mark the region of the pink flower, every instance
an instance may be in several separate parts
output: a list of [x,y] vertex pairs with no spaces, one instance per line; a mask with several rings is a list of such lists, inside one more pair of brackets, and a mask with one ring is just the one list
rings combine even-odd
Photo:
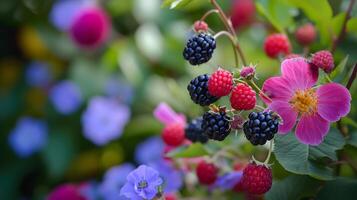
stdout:
[[279,127],[279,134],[286,134],[292,130],[298,120],[295,132],[297,139],[305,144],[314,145],[320,144],[328,133],[331,122],[335,122],[349,113],[350,109],[351,96],[348,90],[342,85],[335,83],[329,83],[316,87],[312,87],[316,84],[318,77],[318,68],[312,67],[305,59],[300,57],[300,58],[287,59],[282,62],[281,66],[282,76],[269,78],[264,83],[262,90],[266,95],[270,97],[271,101],[266,98],[262,99],[268,104],[270,109],[278,113],[282,117],[283,122]]
[[155,118],[157,119],[165,125],[172,124],[170,123],[175,123],[179,122],[180,123],[186,123],[186,119],[184,115],[182,114],[178,114],[167,104],[163,102],[161,102],[155,109],[153,113]]

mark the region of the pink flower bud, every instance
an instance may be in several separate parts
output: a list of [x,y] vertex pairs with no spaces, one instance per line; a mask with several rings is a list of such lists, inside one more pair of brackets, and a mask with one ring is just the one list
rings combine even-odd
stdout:
[[240,72],[240,76],[247,79],[252,79],[254,77],[255,73],[255,67],[251,66],[246,66],[248,67],[243,67],[241,71]]

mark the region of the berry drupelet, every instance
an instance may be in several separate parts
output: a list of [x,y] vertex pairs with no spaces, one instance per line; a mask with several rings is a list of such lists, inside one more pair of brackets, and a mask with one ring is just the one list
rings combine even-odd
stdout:
[[186,138],[193,142],[197,142],[206,143],[208,140],[208,138],[206,134],[205,135],[201,126],[202,124],[202,117],[199,117],[194,119],[188,124],[187,125],[185,129],[185,134]]
[[207,106],[213,103],[219,99],[219,98],[214,96],[209,93],[208,89],[208,85],[209,75],[205,74],[203,75],[197,76],[197,77],[190,81],[189,85],[187,87],[187,91],[188,89],[191,98],[193,102],[202,106]]
[[266,112],[268,111],[264,111],[262,112],[253,112],[249,114],[249,120],[246,121],[243,126],[243,130],[247,139],[254,145],[263,145],[265,144],[267,140],[271,140],[277,132],[278,130],[279,121],[279,117],[274,115],[272,111]]
[[231,131],[231,128],[230,123],[231,119],[229,116],[228,117],[224,111],[221,111],[217,113],[209,111],[203,115],[202,128],[204,132],[208,137],[210,139],[221,141],[222,141],[228,136]]
[[191,65],[198,65],[204,63],[205,63],[211,59],[213,53],[215,48],[216,48],[216,43],[214,38],[210,35],[206,33],[200,33],[197,35],[195,35],[188,40],[183,52],[183,55],[186,60],[189,61]]

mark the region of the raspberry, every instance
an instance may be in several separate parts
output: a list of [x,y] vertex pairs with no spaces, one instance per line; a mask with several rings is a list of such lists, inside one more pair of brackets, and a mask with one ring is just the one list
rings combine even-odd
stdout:
[[302,45],[303,46],[307,46],[314,42],[314,41],[316,37],[316,33],[315,28],[311,23],[308,23],[298,28],[295,33],[295,37],[298,43]]
[[188,40],[185,49],[184,47],[183,55],[186,60],[190,62],[190,64],[194,65],[198,65],[206,62],[210,60],[214,51],[216,47],[216,43],[214,38],[210,35],[205,33],[200,33],[197,35],[195,35]]
[[184,126],[182,123],[173,123],[169,124],[163,129],[162,134],[162,138],[164,142],[168,145],[174,146],[178,146],[183,143],[184,139],[185,139]]
[[202,128],[204,132],[208,137],[210,139],[221,141],[225,139],[227,137],[231,130],[230,123],[231,118],[229,116],[228,117],[224,111],[220,111],[219,113],[216,113],[209,111],[203,114]]
[[228,95],[231,91],[233,87],[233,78],[232,74],[228,71],[221,69],[218,70],[212,74],[208,81],[208,89],[209,93],[213,95],[213,96],[220,97]]
[[255,67],[251,66],[245,66],[247,67],[243,67],[240,71],[240,76],[246,79],[250,80],[254,77],[255,73]]
[[200,183],[203,184],[208,185],[212,184],[216,181],[217,177],[218,171],[217,167],[213,164],[212,163],[208,163],[205,161],[200,161],[197,166],[196,170],[196,174]]
[[191,98],[193,102],[202,106],[206,106],[211,104],[218,100],[220,98],[211,95],[208,91],[208,85],[209,75],[205,74],[203,75],[197,76],[197,77],[190,81],[189,85],[187,87],[187,91],[188,89]]
[[254,145],[259,145],[257,144],[263,145],[265,144],[267,140],[271,140],[277,132],[278,131],[279,119],[277,116],[273,115],[272,111],[266,112],[268,111],[264,111],[262,112],[251,112],[249,115],[249,120],[246,121],[243,126],[243,130],[247,139]]
[[173,194],[165,194],[165,198],[163,199],[168,200],[177,200],[176,196]]
[[290,52],[291,47],[287,37],[283,34],[271,34],[273,35],[269,35],[265,40],[264,45],[264,50],[267,55],[272,58],[277,58],[280,54],[285,55],[289,54]]
[[186,138],[193,142],[197,142],[198,141],[202,143],[206,143],[208,140],[208,139],[207,135],[205,135],[201,126],[202,124],[202,117],[197,117],[199,118],[194,119],[186,126],[185,133]]
[[206,32],[208,31],[208,27],[207,23],[203,22],[205,21],[199,21],[199,20],[195,22],[194,25],[194,30],[197,32],[201,32],[199,31]]
[[258,165],[254,163],[250,163],[244,170],[243,172],[243,176],[241,181],[243,186],[243,189],[250,194],[260,195],[265,193],[270,190],[270,189],[272,185],[272,173],[270,169],[264,165]]
[[256,94],[254,90],[249,86],[243,83],[239,83],[233,90],[231,95],[230,98],[231,107],[237,110],[250,110],[254,108],[256,103]]
[[238,29],[242,27],[250,25],[254,20],[255,12],[255,5],[253,0],[234,0],[232,7],[231,16],[231,20],[232,24],[235,29]]
[[333,70],[334,66],[334,59],[331,53],[332,52],[330,52],[326,50],[321,50],[323,51],[319,51],[313,54],[311,61],[312,64],[323,70],[327,73],[329,73]]

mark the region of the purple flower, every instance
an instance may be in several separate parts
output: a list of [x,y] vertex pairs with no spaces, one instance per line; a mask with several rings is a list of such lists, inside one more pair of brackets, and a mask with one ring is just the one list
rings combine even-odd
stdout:
[[214,185],[216,187],[220,188],[224,190],[228,190],[231,189],[241,180],[242,176],[242,171],[232,171],[234,172],[227,173],[222,176],[219,177],[216,181]]
[[120,191],[120,195],[122,195],[132,200],[150,200],[154,198],[158,192],[159,191],[159,187],[162,185],[163,181],[160,177],[158,172],[152,168],[145,165],[141,165],[127,176],[127,181]]
[[160,160],[160,161],[153,163],[152,163],[149,165],[161,173],[160,174],[160,175],[164,181],[164,192],[166,193],[170,193],[175,192],[181,188],[182,186],[182,175],[179,170],[175,169],[170,163],[164,160]]
[[100,184],[99,189],[100,196],[105,200],[126,200],[129,199],[125,197],[120,195],[120,189],[126,182],[126,178],[129,173],[135,169],[133,165],[129,163],[126,163],[119,166],[115,166],[110,169],[105,173],[103,182]]
[[62,31],[64,31],[68,30],[73,22],[75,16],[78,12],[79,9],[83,7],[85,1],[83,0],[59,0],[54,4],[50,13],[50,17],[49,18],[51,23],[57,28]]
[[46,145],[47,141],[47,126],[44,121],[39,120],[29,117],[24,117],[19,119],[15,127],[10,134],[8,139],[10,145],[17,155],[21,157],[26,157],[40,150]]
[[134,93],[132,86],[122,80],[114,78],[112,78],[108,80],[105,85],[105,93],[110,97],[116,98],[120,100],[124,103],[129,104],[133,101],[132,100]]
[[88,106],[86,110],[83,114],[81,119],[84,133],[84,136],[95,144],[98,145],[104,145],[113,140],[121,136],[122,132],[130,117],[130,109],[125,105],[121,104],[115,100],[110,98],[100,97],[93,97],[90,101]]
[[80,105],[82,101],[82,96],[80,90],[80,89],[77,85],[72,82],[67,80],[68,81],[62,81],[53,87],[50,92],[50,99],[52,103],[57,111],[63,114],[70,114],[76,111]]
[[26,83],[31,86],[36,87],[48,87],[50,83],[52,80],[52,76],[51,71],[49,67],[46,63],[35,61],[33,62],[31,62],[27,67],[25,74]]
[[158,160],[162,159],[164,150],[164,144],[161,138],[154,136],[156,137],[151,137],[138,145],[135,152],[135,159],[137,163],[142,164],[146,164],[158,161]]

